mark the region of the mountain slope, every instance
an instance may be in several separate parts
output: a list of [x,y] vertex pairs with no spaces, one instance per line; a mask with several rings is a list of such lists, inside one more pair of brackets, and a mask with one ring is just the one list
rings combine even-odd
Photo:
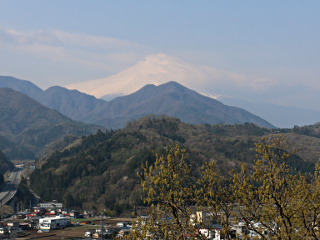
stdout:
[[26,95],[9,88],[0,88],[0,123],[1,121],[0,130],[0,134],[10,140],[27,148],[35,154],[42,150],[45,146],[45,145],[62,137],[67,134],[82,135],[89,134],[96,131],[99,127],[95,126],[90,126],[80,122],[76,122],[65,116],[53,109],[49,109]]
[[82,120],[114,129],[124,127],[128,121],[139,118],[146,115],[153,114],[159,115],[164,114],[178,118],[183,122],[195,124],[207,123],[212,124],[232,124],[254,123],[260,126],[270,128],[274,128],[271,124],[264,120],[242,109],[234,107],[229,107],[211,98],[203,96],[175,82],[171,82],[158,86],[148,85],[136,92],[127,96],[117,98],[97,108],[89,115]]
[[5,155],[11,159],[15,160],[16,159],[22,159],[20,158],[27,159],[34,159],[35,155],[29,148],[22,145],[18,143],[8,139],[9,138],[0,135],[0,150],[2,150]]
[[32,98],[36,99],[43,91],[42,89],[41,89],[31,82],[26,80],[23,80],[8,76],[0,76],[0,88],[11,88],[16,91],[18,91],[27,95]]
[[12,170],[14,167],[14,165],[2,151],[0,149],[0,173],[3,174],[7,171],[10,170]]
[[81,120],[83,116],[88,114],[93,111],[97,107],[102,105],[106,102],[100,99],[96,99],[95,97],[80,92],[76,90],[69,90],[65,88],[57,86],[49,88],[40,94],[36,99],[37,101],[46,106],[57,110],[61,113],[73,119],[77,120]]
[[0,91],[0,97],[1,101],[0,103],[1,117],[0,117],[2,124],[0,127],[0,131],[7,134],[9,136],[11,136],[22,133],[27,127],[32,126],[38,126],[45,125],[48,123],[55,124],[61,122],[71,122],[72,120],[64,116],[56,111],[57,110],[49,109],[41,105],[36,101],[19,92],[13,90],[9,88],[2,88]]

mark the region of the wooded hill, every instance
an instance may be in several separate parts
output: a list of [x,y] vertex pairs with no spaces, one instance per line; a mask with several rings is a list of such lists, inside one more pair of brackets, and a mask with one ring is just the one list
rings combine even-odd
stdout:
[[7,171],[10,170],[12,170],[14,167],[14,165],[4,153],[0,150],[0,173],[3,174]]
[[81,122],[76,122],[53,109],[49,109],[26,95],[10,88],[0,88],[0,123],[0,142],[1,150],[11,159],[32,159],[44,150],[46,145],[63,137],[68,134],[79,136],[86,135],[97,131],[100,127],[93,125],[85,124]]
[[188,155],[187,159],[193,170],[192,177],[197,178],[197,168],[205,162],[216,161],[217,170],[226,173],[230,170],[239,170],[239,163],[245,162],[251,165],[256,158],[255,143],[264,135],[284,133],[292,147],[300,148],[299,152],[290,159],[290,164],[298,171],[305,172],[314,171],[314,163],[318,161],[320,154],[320,124],[301,128],[279,130],[262,128],[254,124],[234,125],[211,125],[207,124],[199,125],[186,124],[175,118],[164,116],[157,117],[149,116],[129,123],[125,128],[115,131],[108,131],[104,132],[100,130],[95,134],[84,137],[61,151],[57,151],[44,161],[39,161],[38,166],[42,165],[42,169],[37,169],[30,177],[30,187],[45,200],[49,201],[55,199],[64,203],[66,207],[72,207],[91,208],[101,210],[106,208],[118,214],[134,205],[142,205],[140,182],[136,175],[142,164],[148,161],[150,165],[155,159],[155,154],[162,154],[168,145],[179,145],[186,148]]
[[0,149],[0,189],[4,183],[4,177],[3,175],[6,171],[11,170],[15,167],[14,166],[13,164],[5,154],[4,155]]

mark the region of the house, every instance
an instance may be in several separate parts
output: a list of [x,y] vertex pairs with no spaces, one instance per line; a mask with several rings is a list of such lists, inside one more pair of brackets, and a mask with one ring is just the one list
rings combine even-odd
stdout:
[[40,213],[38,212],[31,212],[31,213],[26,215],[27,218],[30,219],[34,217],[36,217],[40,216]]
[[130,229],[121,229],[117,235],[116,236],[117,238],[121,238],[122,239],[123,238],[130,233]]
[[70,217],[73,218],[82,218],[82,216],[79,211],[72,210],[69,214]]
[[85,210],[84,211],[84,216],[88,217],[92,217],[94,214],[93,215],[93,210],[91,209],[87,209]]
[[34,207],[33,209],[35,213],[39,214],[40,215],[46,214],[45,213],[46,211],[44,207]]

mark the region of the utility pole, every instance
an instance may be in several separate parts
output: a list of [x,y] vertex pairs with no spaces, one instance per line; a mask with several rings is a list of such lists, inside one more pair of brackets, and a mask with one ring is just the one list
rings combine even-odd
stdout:
[[103,214],[104,216],[103,212],[101,212],[100,217],[100,227],[101,225],[100,230],[100,239],[102,240],[103,238],[103,233],[104,229],[103,224]]

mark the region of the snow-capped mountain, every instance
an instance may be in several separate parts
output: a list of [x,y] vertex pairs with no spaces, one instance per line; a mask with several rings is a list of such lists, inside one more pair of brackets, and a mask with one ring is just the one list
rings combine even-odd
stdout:
[[232,72],[207,66],[193,64],[174,57],[162,54],[148,56],[137,64],[114,75],[105,78],[71,84],[64,86],[69,89],[75,89],[79,91],[108,101],[118,96],[128,95],[137,91],[147,84],[152,84],[156,86],[172,81],[176,82],[203,95],[216,99],[230,105],[246,109],[252,113],[262,117],[277,127],[285,127],[289,128],[295,125],[301,126],[314,123],[319,121],[320,112],[306,109],[299,109],[282,106],[274,103],[274,99],[270,103],[269,101],[272,97],[275,89],[282,89],[278,82],[274,79],[258,76]]
[[147,84],[153,84],[157,86],[170,81],[174,81],[179,83],[204,95],[214,98],[216,98],[220,95],[232,94],[233,89],[229,86],[236,86],[244,91],[249,88],[260,88],[268,86],[273,83],[270,79],[230,72],[223,70],[201,65],[192,64],[177,58],[163,54],[147,56],[144,60],[139,62],[135,65],[119,73],[105,78],[71,84],[64,86],[69,89],[74,89],[94,96],[98,98],[110,99],[110,96],[118,96],[127,95],[135,92]]

